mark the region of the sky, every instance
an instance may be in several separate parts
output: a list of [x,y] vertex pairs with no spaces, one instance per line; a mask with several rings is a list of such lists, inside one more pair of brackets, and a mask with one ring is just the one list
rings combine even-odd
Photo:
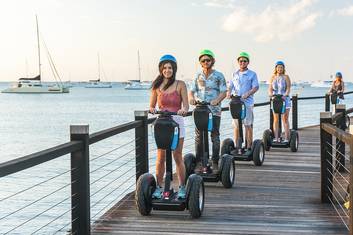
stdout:
[[288,74],[293,81],[303,81],[329,80],[331,75],[338,71],[342,72],[344,80],[353,82],[353,0],[289,0],[283,1],[261,0],[118,0],[0,0],[0,81],[15,81],[20,77],[38,75],[37,41],[35,15],[38,16],[41,37],[43,81],[54,81],[43,44],[43,40],[47,46],[48,50],[63,81],[87,81],[98,77],[97,53],[101,62],[101,75],[105,81],[125,81],[138,78],[137,50],[140,54],[142,80],[152,80],[158,75],[158,60],[164,54],[172,54],[177,58],[178,64],[177,78],[185,80],[192,79],[200,67],[198,60],[199,52],[203,49],[210,49],[215,53],[216,59],[215,69],[223,73],[228,81],[237,68],[236,57],[242,50],[251,54],[249,68],[257,73],[259,80],[268,80],[273,71],[275,61],[284,60]]

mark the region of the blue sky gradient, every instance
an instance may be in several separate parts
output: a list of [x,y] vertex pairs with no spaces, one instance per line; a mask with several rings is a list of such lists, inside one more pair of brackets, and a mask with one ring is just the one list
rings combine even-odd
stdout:
[[[353,1],[343,0],[339,1],[299,0],[282,1],[228,0],[180,0],[176,1],[166,0],[78,0],[74,1],[64,0],[15,0],[2,2],[0,10],[0,25],[2,30],[0,48],[0,81],[14,81],[23,76],[36,76],[37,69],[35,14],[38,14],[40,30],[63,80],[82,81],[97,78],[97,53],[99,52],[106,81],[124,81],[137,78],[137,50],[140,50],[143,80],[153,80],[157,74],[157,64],[161,54],[170,53],[175,55],[178,61],[178,78],[183,79],[191,79],[200,68],[197,60],[199,51],[204,48],[212,49],[216,55],[216,69],[224,73],[227,80],[236,67],[235,58],[240,51],[247,51],[251,56],[250,68],[257,72],[260,80],[267,80],[271,75],[276,59],[285,61],[288,73],[293,80],[327,80],[337,71],[342,71],[345,80],[352,81],[353,49]],[[53,81],[44,49],[42,55],[43,80]]]

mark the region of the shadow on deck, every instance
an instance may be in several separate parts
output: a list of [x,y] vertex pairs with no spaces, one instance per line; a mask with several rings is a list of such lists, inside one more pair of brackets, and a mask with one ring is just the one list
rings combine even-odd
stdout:
[[288,149],[273,149],[266,153],[266,158],[263,166],[255,167],[251,162],[237,163],[236,168],[236,180],[235,187],[226,190],[220,183],[206,183],[205,211],[200,219],[191,219],[187,211],[182,212],[152,211],[151,216],[140,216],[135,207],[133,194],[129,194],[99,220],[95,224],[92,230],[92,234],[336,234],[347,234],[348,232],[330,204],[320,204],[320,158],[319,127],[311,127],[299,130],[300,140],[300,145],[297,153],[293,153]]

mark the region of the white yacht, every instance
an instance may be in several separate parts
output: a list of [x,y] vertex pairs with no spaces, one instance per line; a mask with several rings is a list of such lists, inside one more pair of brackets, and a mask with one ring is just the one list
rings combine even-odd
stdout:
[[125,87],[126,90],[149,90],[151,87],[151,83],[149,82],[141,82],[141,74],[140,59],[139,50],[138,52],[138,73],[139,79],[137,80],[128,80],[128,84]]
[[140,82],[140,80],[129,80],[127,85],[125,87],[126,90],[149,90],[151,87],[151,83],[147,82]]
[[40,80],[40,76],[38,75],[37,77],[33,78],[20,78],[17,83],[12,84],[12,86],[2,91],[2,93],[69,93],[69,89],[68,87],[60,86],[56,84],[54,85],[50,85],[42,84]]
[[311,82],[311,87],[322,88],[328,88],[332,86],[332,81],[323,81],[319,80],[321,81],[316,81],[312,83]]
[[38,61],[39,73],[36,77],[30,78],[21,78],[15,83],[10,87],[2,91],[2,93],[54,93],[52,94],[59,93],[69,93],[69,88],[64,86],[60,79],[60,77],[51,57],[47,48],[46,48],[51,69],[52,69],[53,75],[56,80],[57,81],[55,85],[48,85],[42,84],[41,79],[42,75],[41,68],[40,45],[39,38],[39,30],[37,16],[36,17],[37,34],[38,54]]
[[109,83],[101,82],[100,79],[96,79],[98,80],[89,80],[89,82],[86,86],[85,84],[85,88],[112,88],[112,87],[111,83]]

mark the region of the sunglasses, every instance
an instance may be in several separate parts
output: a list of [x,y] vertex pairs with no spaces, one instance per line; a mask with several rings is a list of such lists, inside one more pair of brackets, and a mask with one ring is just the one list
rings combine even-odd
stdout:
[[239,63],[247,63],[249,61],[245,60],[239,60]]
[[200,61],[202,63],[208,62],[211,62],[211,60],[209,59],[205,59]]

